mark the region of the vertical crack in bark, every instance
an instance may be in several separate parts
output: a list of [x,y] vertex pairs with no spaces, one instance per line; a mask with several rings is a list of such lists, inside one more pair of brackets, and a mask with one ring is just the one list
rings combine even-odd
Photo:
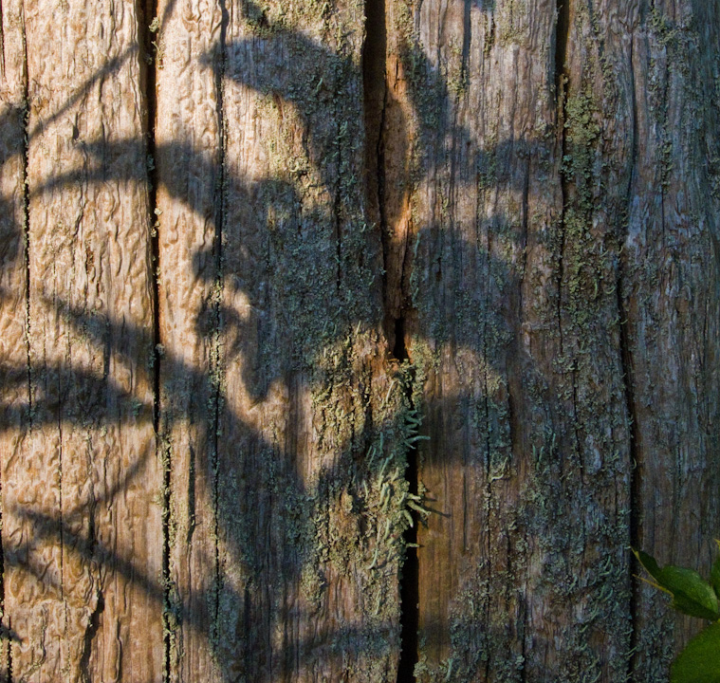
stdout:
[[58,499],[59,512],[58,519],[59,541],[60,548],[59,563],[59,591],[61,600],[64,600],[64,564],[65,534],[66,526],[64,520],[63,479],[63,465],[64,457],[62,419],[62,413],[58,413],[58,433],[59,439],[58,458],[59,462]]
[[[92,651],[92,643],[99,630],[100,622],[100,615],[104,609],[104,601],[102,592],[98,589],[96,605],[91,615],[84,637],[83,644],[83,649],[79,665],[79,668],[84,681],[92,681],[92,676],[90,670],[90,658]],[[94,547],[94,538],[92,541]]]
[[[343,238],[341,217],[340,217],[342,202],[341,196],[342,188],[342,169],[344,136],[342,132],[342,124],[338,117],[339,103],[335,97],[333,101],[333,109],[332,116],[335,123],[335,158],[337,169],[333,185],[333,200],[332,213],[334,221],[336,253],[336,292],[340,295],[342,283],[342,244]],[[338,83],[337,65],[333,65],[333,82]]]
[[[22,79],[23,99],[21,113],[23,132],[20,150],[22,162],[21,174],[22,192],[22,231],[24,268],[25,322],[24,339],[26,358],[28,417],[27,429],[32,426],[33,416],[33,376],[31,360],[32,356],[30,340],[31,316],[30,217],[29,169],[30,137],[29,124],[30,120],[28,51],[24,5],[21,5],[21,38],[23,54],[23,68]],[[0,538],[0,631],[3,635],[7,634],[7,683],[13,683],[13,642],[11,622],[6,610],[5,557],[3,538]],[[0,471],[0,501],[4,501],[5,471]],[[0,529],[3,529],[4,505],[0,505]],[[4,32],[2,50],[3,51],[2,74],[4,79],[5,74],[4,51]],[[0,4],[0,28],[4,19]]]
[[[522,205],[523,209],[522,227],[521,258],[520,276],[518,282],[517,320],[522,322],[524,306],[523,291],[525,283],[525,276],[527,268],[527,249],[530,219],[529,203],[531,172],[531,162],[528,158],[523,186]],[[525,590],[519,593],[520,611],[522,616],[519,621],[521,625],[521,651],[522,663],[520,673],[520,683],[528,683],[528,669],[527,634],[531,627],[529,623],[529,611],[527,600],[528,587],[526,583]],[[511,413],[511,435],[510,440],[511,444],[518,443],[518,437],[513,431],[518,418]],[[521,357],[522,342],[517,340],[518,348],[517,356]]]
[[6,75],[5,66],[5,51],[4,28],[4,17],[2,0],[0,0],[0,74],[4,80]]
[[564,90],[567,79],[567,72],[566,65],[569,36],[570,22],[570,4],[571,0],[557,0],[556,15],[555,56],[555,91],[559,109],[564,107]]
[[468,61],[469,61],[472,38],[472,24],[471,20],[472,16],[471,9],[472,3],[467,1],[464,4],[463,27],[463,42],[462,46],[460,83],[463,91],[466,91],[469,81]]
[[143,69],[146,116],[146,147],[148,159],[148,204],[152,226],[150,241],[152,268],[153,324],[154,357],[153,368],[154,407],[153,418],[156,434],[160,433],[160,386],[161,342],[159,306],[159,275],[160,271],[159,252],[159,231],[157,207],[157,190],[159,175],[156,163],[156,142],[155,138],[157,119],[156,69],[153,38],[151,24],[156,15],[157,9],[157,0],[146,0],[143,13],[139,12],[139,16],[144,43],[141,53],[141,62],[147,66]]
[[[402,273],[399,283],[389,283],[387,275],[391,265],[391,259],[400,257],[405,260],[404,253],[392,249],[392,233],[388,220],[386,187],[389,180],[386,176],[386,117],[389,101],[387,77],[387,33],[385,0],[365,0],[366,35],[362,57],[366,140],[365,177],[368,215],[380,232],[383,256],[383,277],[384,327],[390,350],[400,364],[410,360],[406,341],[407,333],[406,304],[399,310],[391,301],[395,294],[391,289],[397,285],[401,286],[405,277]],[[415,669],[419,654],[418,632],[419,622],[419,562],[416,547],[419,514],[412,511],[414,525],[405,532],[406,551],[400,585],[400,609],[401,651],[397,676],[398,683],[410,683],[415,681]],[[411,447],[407,452],[406,478],[410,494],[417,495],[419,486],[418,460],[417,447]],[[404,387],[410,408],[414,409],[412,397],[412,380]]]
[[[480,338],[480,357],[487,359],[489,354],[488,349],[488,338],[490,299],[490,256],[493,252],[492,231],[483,232],[480,221],[476,219],[476,241],[479,246],[485,240],[484,248],[479,251],[485,254],[482,273],[483,289],[482,309],[483,311]],[[483,389],[482,408],[486,427],[490,425],[490,415],[489,398],[491,394],[489,371],[486,362],[481,374]],[[475,217],[481,216],[485,194],[484,185],[481,169],[477,167],[475,180],[476,192]],[[482,510],[486,519],[490,521],[492,510],[491,479],[487,475],[484,490],[484,500],[482,504]],[[486,428],[484,434],[484,458],[483,465],[486,473],[490,473],[490,453],[491,449],[489,428]],[[483,551],[486,557],[492,557],[492,549],[490,539],[490,534],[485,534]],[[485,679],[489,681],[491,662],[489,657],[485,659],[483,669]],[[491,616],[489,603],[485,603],[484,610],[485,623],[490,623]],[[488,563],[483,572],[483,577],[489,584],[491,568]]]
[[160,321],[160,297],[159,282],[160,266],[159,227],[157,200],[157,190],[159,179],[156,157],[157,96],[156,47],[153,35],[158,29],[156,19],[158,8],[158,0],[138,0],[137,8],[138,24],[138,38],[140,43],[139,58],[141,74],[141,88],[145,101],[145,138],[147,157],[148,206],[151,229],[150,234],[151,284],[153,316],[152,324],[153,396],[153,423],[157,449],[162,467],[162,496],[163,544],[162,553],[164,680],[170,680],[170,662],[171,642],[167,619],[170,596],[170,528],[170,453],[164,441],[161,420],[161,383],[162,341]]
[[362,56],[366,144],[365,177],[368,213],[372,222],[379,227],[383,251],[383,295],[386,300],[388,245],[389,239],[385,206],[385,159],[384,138],[385,116],[387,104],[386,55],[385,0],[366,0],[366,34]]
[[[406,546],[400,585],[401,617],[401,651],[398,668],[397,683],[412,683],[416,682],[415,667],[419,658],[419,644],[418,640],[419,620],[419,558],[417,550],[417,529],[421,520],[418,512],[410,510],[414,524],[405,531],[404,538]],[[418,496],[419,482],[418,451],[416,445],[412,445],[406,452],[407,463],[405,477],[408,483],[408,493],[413,496]],[[395,320],[395,342],[393,352],[396,358],[402,363],[409,361],[406,339],[405,318],[401,317]],[[412,398],[413,370],[410,370],[411,375],[405,389],[407,400],[411,411],[416,409]]]
[[[92,681],[90,666],[90,660],[92,652],[92,644],[98,632],[100,624],[100,614],[104,608],[103,592],[100,586],[94,585],[96,601],[85,631],[83,643],[83,649],[79,666],[84,681]],[[94,484],[91,477],[89,477],[89,500],[87,516],[88,520],[88,531],[86,556],[91,568],[95,560],[97,545],[97,538],[95,522],[96,518],[97,502]],[[92,456],[88,451],[87,464],[91,470],[93,460]],[[61,535],[64,525],[61,521],[60,529]],[[94,584],[95,579],[92,578]]]
[[[632,354],[629,336],[629,310],[624,300],[623,289],[625,279],[622,260],[618,267],[618,277],[616,286],[618,302],[618,314],[620,318],[620,357],[624,388],[624,398],[630,430],[629,450],[630,460],[630,480],[629,484],[630,504],[629,534],[631,547],[638,548],[640,539],[641,500],[641,473],[639,460],[637,406],[633,385]],[[628,665],[628,681],[632,676],[636,657],[638,594],[636,586],[631,585],[629,610],[632,627],[630,633]],[[628,576],[632,582],[633,570],[633,557],[629,555]]]
[[[630,481],[629,485],[630,505],[629,533],[631,547],[640,548],[640,523],[642,511],[640,456],[638,441],[639,434],[638,430],[637,409],[633,383],[632,356],[629,335],[629,308],[623,289],[626,281],[625,258],[625,245],[621,244],[622,253],[619,258],[616,288],[618,299],[618,314],[620,318],[620,358],[623,375],[625,405],[630,428],[629,454],[630,458]],[[631,37],[629,58],[630,64],[632,103],[632,154],[630,167],[628,171],[628,183],[626,193],[626,210],[630,211],[634,175],[638,157],[638,104],[635,89],[633,40]],[[628,578],[631,584],[629,611],[632,627],[630,633],[627,680],[631,680],[635,667],[637,646],[638,588],[633,578],[633,556],[629,553]]]
[[31,352],[30,338],[31,334],[31,277],[30,254],[30,205],[29,172],[30,139],[31,133],[29,128],[30,118],[28,58],[24,6],[23,4],[21,12],[22,25],[23,69],[23,125],[24,131],[22,143],[22,207],[25,277],[25,337],[28,391],[28,402],[30,410],[30,420],[32,424],[33,406],[33,394]]
[[[561,156],[560,163],[561,208],[558,264],[557,309],[560,353],[563,357],[565,353],[565,343],[563,325],[563,283],[565,276],[565,258],[568,207],[571,201],[571,189],[575,180],[570,177],[571,170],[564,165],[572,152],[568,135],[567,118],[568,113],[567,108],[569,85],[569,70],[567,64],[571,17],[571,0],[558,0],[556,14],[555,81]],[[577,407],[578,402],[577,391],[577,365],[574,357],[571,368],[573,425],[575,448],[579,450],[580,442]]]
[[215,71],[216,110],[220,142],[219,149],[219,176],[217,180],[215,204],[216,211],[215,226],[216,285],[214,295],[215,314],[216,318],[212,352],[213,356],[213,414],[212,418],[213,430],[212,440],[213,514],[215,553],[214,610],[211,638],[213,642],[217,642],[220,610],[220,590],[222,579],[220,549],[220,506],[219,502],[220,488],[219,444],[221,433],[221,416],[223,405],[221,373],[222,369],[222,348],[223,318],[222,313],[224,277],[223,268],[223,245],[225,214],[225,201],[226,129],[224,107],[224,79],[226,68],[226,38],[229,21],[229,14],[224,0],[218,0],[221,13],[218,65]]
[[564,274],[564,261],[566,217],[566,205],[569,199],[569,183],[564,165],[569,145],[567,137],[566,120],[566,108],[568,75],[566,65],[570,26],[570,0],[557,0],[556,19],[555,54],[555,85],[558,127],[558,133],[560,137],[560,169],[561,209],[559,224],[560,231],[558,265],[557,300],[557,312],[560,337],[560,352],[563,353],[562,299],[562,290]]

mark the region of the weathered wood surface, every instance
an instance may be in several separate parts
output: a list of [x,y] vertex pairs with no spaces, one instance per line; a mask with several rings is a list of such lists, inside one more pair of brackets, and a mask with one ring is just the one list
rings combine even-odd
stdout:
[[[420,566],[421,680],[435,680],[450,671],[464,680],[623,680],[629,670],[636,680],[661,680],[666,676],[672,618],[662,617],[667,607],[647,589],[631,594],[627,547],[632,541],[668,560],[708,566],[717,518],[717,394],[713,366],[717,347],[717,194],[711,148],[717,137],[717,3],[594,3],[566,2],[556,17],[554,3],[417,3],[395,3],[392,54],[406,53],[399,92],[415,86],[418,130],[410,147],[419,150],[424,177],[412,184],[407,212],[417,241],[406,299],[421,358],[430,342],[434,363],[426,389],[429,439],[420,476],[439,510],[421,535]],[[674,638],[679,645],[697,625],[688,622]]]
[[46,3],[7,3],[3,8],[5,110],[9,124],[2,135],[15,146],[4,151],[4,185],[14,178],[18,186],[4,188],[6,238],[14,258],[4,260],[13,287],[3,286],[3,339],[17,343],[1,362],[15,369],[18,392],[3,412],[2,512],[4,633],[11,646],[5,660],[8,681],[161,680],[163,665],[162,628],[162,556],[161,483],[153,429],[151,268],[148,240],[147,181],[137,16],[127,4],[70,2]]
[[[0,288],[3,681],[340,681],[664,681],[670,631],[679,646],[698,625],[668,616],[663,599],[634,582],[628,546],[636,543],[667,561],[708,566],[720,512],[718,446],[719,201],[720,5],[714,1],[335,0],[328,2],[165,0],[155,4],[13,1],[2,2]],[[419,547],[404,549],[412,518]]]
[[[26,73],[24,59],[24,40],[20,3],[7,3],[2,18],[3,49],[0,70],[2,77],[0,128],[0,191],[2,199],[0,221],[0,388],[3,409],[0,436],[0,451],[2,459],[1,480],[3,504],[3,528],[8,529],[11,523],[7,519],[7,508],[9,463],[23,451],[23,436],[28,420],[23,414],[29,401],[27,329],[26,243],[23,232],[25,217],[25,172],[24,154]],[[4,637],[0,658],[0,676],[8,680],[13,633],[6,610],[9,603],[6,586],[11,571],[3,566],[2,599]],[[8,533],[2,531],[3,561],[8,552]]]

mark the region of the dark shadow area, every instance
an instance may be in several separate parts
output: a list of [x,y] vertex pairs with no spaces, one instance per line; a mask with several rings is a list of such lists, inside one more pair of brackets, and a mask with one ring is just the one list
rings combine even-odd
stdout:
[[[221,58],[225,78],[294,106],[303,125],[303,145],[329,199],[309,214],[295,182],[277,176],[251,182],[241,177],[226,177],[224,190],[244,220],[227,216],[213,243],[224,243],[221,273],[215,247],[198,248],[193,258],[194,276],[210,288],[221,279],[227,291],[245,294],[249,312],[242,316],[233,307],[211,301],[194,322],[197,335],[210,341],[221,320],[225,359],[243,358],[243,383],[254,401],[262,402],[277,382],[289,389],[289,410],[308,382],[326,380],[314,370],[318,358],[360,329],[379,328],[386,312],[371,290],[361,293],[345,286],[378,262],[372,251],[382,240],[363,239],[345,253],[343,227],[349,220],[345,206],[356,206],[363,185],[345,184],[352,146],[341,142],[343,122],[326,114],[349,83],[360,84],[361,76],[351,60],[334,54],[301,34],[269,25],[260,8],[246,1],[243,9],[259,35],[228,44],[222,56],[216,50],[202,58],[203,65],[217,70]],[[353,510],[361,517],[366,504],[362,491],[381,466],[364,458],[384,428],[398,431],[402,426],[368,424],[337,457],[332,471],[324,471],[311,492],[297,472],[296,452],[282,444],[272,443],[229,409],[225,392],[208,370],[190,367],[169,348],[162,357],[163,375],[183,386],[191,398],[177,414],[172,404],[162,406],[160,437],[183,420],[193,420],[210,461],[196,462],[197,470],[216,477],[219,531],[231,555],[238,558],[249,578],[242,594],[225,584],[200,595],[173,596],[169,607],[176,621],[204,631],[210,623],[222,624],[212,643],[227,683],[241,679],[267,683],[324,657],[351,660],[360,653],[388,654],[399,645],[398,624],[387,621],[316,634],[314,639],[278,650],[273,640],[285,617],[306,618],[284,599],[303,580],[317,532],[312,511],[334,505],[340,490],[349,492]],[[487,352],[486,332],[473,325],[457,325],[457,320],[486,310],[491,291],[508,291],[504,308],[491,313],[499,323],[515,318],[520,306],[516,273],[503,262],[446,225],[421,225],[409,248],[428,309],[439,316],[412,311],[405,328],[394,330],[396,359],[408,360],[402,341],[412,332],[435,348],[447,344],[483,355]],[[419,46],[402,58],[412,66],[411,95],[420,126],[420,173],[442,148],[455,170],[454,182],[476,183],[479,179],[523,191],[527,178],[513,175],[513,161],[530,155],[551,158],[554,142],[505,141],[490,149],[477,149],[470,132],[452,120],[450,95],[441,75],[432,69]],[[71,421],[98,427],[107,422],[152,423],[154,406],[127,395],[109,379],[78,369],[45,365],[32,369],[37,385],[32,405],[2,405],[1,430]],[[33,523],[35,538],[5,551],[4,561],[33,573],[33,545],[56,538],[91,563],[114,569],[164,607],[167,587],[97,540],[77,535],[69,522],[24,509],[7,511]],[[59,174],[30,191],[31,202],[46,193],[81,184],[148,182],[146,142],[140,139],[120,142],[78,142],[91,162],[82,170]],[[221,175],[216,160],[181,140],[156,147],[157,178],[166,193],[184,202],[190,212],[205,213],[187,183],[187,167],[199,183],[213,185]],[[146,346],[153,330],[136,329],[117,318],[89,314],[62,302],[47,302],[109,359]],[[130,482],[142,476],[147,454],[135,461],[95,504],[111,502]],[[4,268],[18,257],[22,231],[15,225],[0,248]],[[27,383],[27,368],[3,365],[0,372],[5,388]],[[417,570],[403,594],[403,602],[417,600]],[[429,403],[421,408],[427,414],[451,413],[454,407]],[[506,230],[507,217],[497,213],[488,229]],[[507,236],[522,250],[527,236],[518,229]],[[486,11],[494,10],[494,0],[466,0]],[[414,681],[412,656],[399,681]],[[119,58],[109,62],[96,79],[119,67]],[[0,213],[11,215],[9,201],[0,198]],[[464,455],[448,452],[447,462]],[[218,446],[217,423],[224,425]],[[446,149],[449,130],[454,148]],[[80,100],[81,90],[66,107]],[[86,514],[80,501],[76,514]],[[411,632],[406,641],[417,647]],[[470,397],[452,399],[460,405]],[[358,271],[347,270],[358,260]],[[475,634],[476,623],[465,627]]]

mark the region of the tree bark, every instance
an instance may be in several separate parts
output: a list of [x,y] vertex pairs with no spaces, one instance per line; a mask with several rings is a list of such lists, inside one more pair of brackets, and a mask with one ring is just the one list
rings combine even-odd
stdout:
[[2,482],[3,616],[6,680],[159,680],[162,675],[162,567],[161,472],[156,461],[151,372],[153,312],[148,228],[146,159],[143,148],[137,15],[126,5],[28,2],[3,5],[4,103],[4,231],[9,248],[4,259],[3,318],[10,345],[3,355],[3,388],[13,388],[4,406]]
[[166,0],[142,3],[6,0],[0,6],[2,27],[0,167],[0,485],[2,494],[1,679],[11,681],[568,681],[664,681],[672,654],[700,625],[670,614],[663,598],[634,578],[631,544],[670,562],[708,570],[720,514],[719,420],[720,4],[698,0],[329,0],[325,2]]

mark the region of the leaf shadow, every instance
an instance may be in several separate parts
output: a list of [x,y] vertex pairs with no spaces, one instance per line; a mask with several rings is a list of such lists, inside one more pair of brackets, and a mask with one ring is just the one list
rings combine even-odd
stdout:
[[[317,531],[312,517],[313,505],[325,508],[335,504],[338,488],[351,492],[354,507],[363,509],[362,487],[378,472],[362,459],[376,436],[370,429],[360,433],[338,457],[333,469],[321,472],[314,490],[308,490],[296,467],[296,453],[269,440],[231,410],[219,408],[231,444],[219,450],[214,416],[208,413],[208,403],[227,406],[229,402],[208,370],[191,367],[171,348],[162,357],[163,374],[190,388],[190,401],[175,413],[171,405],[163,410],[161,422],[166,433],[188,418],[199,428],[198,441],[205,445],[196,464],[198,476],[215,478],[220,501],[217,508],[219,530],[231,556],[244,566],[248,578],[244,589],[214,585],[201,594],[169,595],[166,586],[148,576],[127,557],[74,530],[67,522],[30,509],[6,511],[31,523],[36,536],[33,542],[5,548],[4,562],[33,573],[33,543],[59,542],[92,565],[119,573],[150,596],[159,608],[172,612],[176,625],[187,624],[201,635],[215,631],[216,661],[226,682],[244,678],[261,682],[282,680],[298,668],[324,659],[351,659],[365,653],[389,658],[398,646],[398,617],[319,633],[297,643],[289,636],[279,650],[273,636],[290,614],[295,621],[313,619],[286,601],[303,579]],[[209,286],[222,277],[227,289],[244,294],[250,306],[244,315],[225,303],[200,311],[194,325],[200,339],[214,335],[219,320],[228,339],[227,360],[243,359],[242,381],[255,402],[264,402],[273,384],[307,383],[306,367],[358,325],[365,329],[381,326],[385,311],[371,304],[362,318],[344,315],[347,299],[336,293],[336,263],[328,252],[328,236],[335,233],[331,212],[320,212],[309,221],[297,207],[302,203],[295,185],[285,178],[271,177],[256,181],[231,176],[226,180],[236,202],[254,207],[250,224],[226,223],[214,243],[225,240],[222,273],[218,272],[216,247],[197,250],[192,259],[193,275]],[[352,61],[321,47],[302,34],[280,29],[275,35],[234,42],[225,47],[223,76],[248,88],[294,104],[302,123],[308,154],[333,205],[344,199],[341,162],[328,157],[342,122],[327,122],[326,107],[344,80],[360,78]],[[3,405],[0,431],[56,424],[67,416],[66,405],[74,401],[86,424],[98,426],[109,420],[128,425],[152,423],[154,406],[127,395],[109,379],[77,368],[51,364],[33,369],[40,389],[31,405]],[[512,291],[515,275],[506,264],[444,225],[422,226],[414,238],[416,267],[427,282],[429,297],[444,295],[432,282],[444,281],[450,288],[463,286],[463,273],[477,272],[476,307],[498,280]],[[441,143],[433,132],[450,126],[456,145],[469,155],[456,175],[459,182],[471,182],[498,157],[526,153],[524,141],[509,141],[491,149],[477,149],[469,131],[450,122],[448,86],[418,50],[414,66],[439,104],[429,111],[416,91],[415,108],[421,121],[421,146],[424,152]],[[148,182],[144,140],[109,141],[81,142],[93,164],[77,172],[61,173],[29,191],[31,202],[46,193],[80,184]],[[156,148],[157,164],[181,159],[185,164],[166,167],[161,177],[164,191],[196,213],[206,213],[207,206],[193,201],[184,168],[191,167],[197,179],[214,186],[220,172],[215,160],[185,142],[175,141]],[[151,331],[132,327],[109,315],[99,319],[62,301],[54,304],[69,324],[109,355],[121,356],[148,343]],[[452,325],[453,309],[436,304],[448,316],[437,324],[419,319],[418,335],[437,346],[447,342],[481,355],[485,350],[475,333]],[[142,476],[146,452],[111,486],[102,502],[108,505],[133,480]],[[21,229],[15,224],[3,228],[12,238],[2,242],[4,268],[20,256]],[[1,381],[18,386],[27,381],[27,368],[0,366]],[[278,273],[278,267],[294,253],[300,253],[289,279]],[[248,249],[248,232],[265,236],[256,253]],[[217,51],[200,61],[218,70]],[[440,256],[457,270],[440,273]],[[10,217],[12,202],[2,199],[3,214]],[[267,230],[272,214],[285,217]],[[493,1],[478,0],[482,9],[493,9]],[[308,287],[296,287],[298,270]],[[344,316],[347,324],[339,330],[333,323]],[[443,406],[428,405],[428,412],[443,410]],[[514,178],[503,178],[498,183],[521,182]],[[38,581],[50,580],[38,572]]]

